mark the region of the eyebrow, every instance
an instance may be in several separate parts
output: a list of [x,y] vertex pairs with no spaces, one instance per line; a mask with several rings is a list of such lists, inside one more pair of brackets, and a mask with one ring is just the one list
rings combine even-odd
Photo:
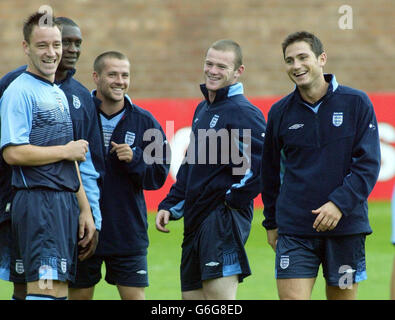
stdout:
[[[298,53],[295,57],[299,57],[304,55],[309,56],[309,54],[305,52],[300,52],[302,53]],[[292,56],[285,56],[284,60],[291,59],[295,58]]]

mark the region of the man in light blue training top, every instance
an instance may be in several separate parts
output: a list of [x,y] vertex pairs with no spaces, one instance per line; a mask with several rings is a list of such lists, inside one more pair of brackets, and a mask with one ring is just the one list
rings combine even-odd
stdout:
[[95,229],[90,206],[80,181],[79,170],[76,161],[85,161],[89,143],[82,139],[73,141],[73,129],[67,99],[62,90],[54,83],[56,71],[62,55],[62,42],[60,28],[50,16],[42,23],[43,14],[35,13],[28,18],[23,27],[24,38],[23,45],[24,51],[29,59],[27,70],[14,80],[5,91],[0,101],[1,117],[1,147],[4,160],[12,167],[12,187],[16,190],[11,205],[12,234],[11,271],[10,280],[14,282],[27,283],[27,300],[62,299],[67,298],[67,282],[74,279],[77,251],[77,233],[85,246],[92,240]]
[[[102,180],[104,167],[102,146],[96,110],[90,92],[78,81],[73,76],[76,71],[75,67],[81,52],[82,36],[81,31],[77,24],[69,18],[58,17],[54,20],[62,26],[62,58],[56,71],[55,82],[63,91],[67,97],[73,128],[74,140],[85,139],[89,144],[86,161],[81,162],[79,167],[82,181],[94,218],[97,232],[91,242],[85,248],[79,247],[79,259],[84,259],[94,253],[98,238],[98,232],[101,228],[101,215],[99,203],[100,191],[98,183]],[[4,162],[0,155],[0,239],[0,278],[9,281],[9,272],[11,237],[10,206],[13,194],[11,186],[11,167]],[[24,65],[6,74],[0,81],[0,98],[11,83],[28,68]],[[22,283],[14,283],[13,299],[24,299],[26,292],[26,286]]]

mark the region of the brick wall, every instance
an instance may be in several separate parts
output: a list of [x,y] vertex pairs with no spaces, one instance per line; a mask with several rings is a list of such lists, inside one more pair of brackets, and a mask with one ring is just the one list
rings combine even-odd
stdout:
[[[293,87],[284,72],[280,45],[284,37],[291,32],[302,29],[316,33],[322,40],[329,58],[325,71],[335,73],[339,82],[370,92],[395,92],[395,22],[395,0],[341,0],[131,0],[68,0],[43,1],[0,0],[0,76],[26,62],[22,49],[22,23],[25,18],[44,4],[52,6],[55,15],[70,17],[80,25],[84,36],[83,49],[78,66],[76,77],[90,89],[94,87],[91,77],[93,60],[99,54],[108,50],[119,50],[128,55],[132,62],[132,85],[129,94],[135,98],[186,97],[200,97],[198,85],[202,80],[203,56],[208,46],[217,39],[231,38],[242,44],[246,71],[242,77],[247,96],[283,95],[290,91]],[[353,29],[344,31],[339,27],[338,22],[342,14],[337,11],[344,4],[350,5],[353,11]]]

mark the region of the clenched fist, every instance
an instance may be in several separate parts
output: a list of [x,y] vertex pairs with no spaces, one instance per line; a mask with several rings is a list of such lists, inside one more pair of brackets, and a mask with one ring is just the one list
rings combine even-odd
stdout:
[[85,140],[81,139],[76,141],[71,141],[65,145],[66,151],[66,159],[72,161],[85,161],[86,159],[86,154],[88,151],[88,147],[89,143]]

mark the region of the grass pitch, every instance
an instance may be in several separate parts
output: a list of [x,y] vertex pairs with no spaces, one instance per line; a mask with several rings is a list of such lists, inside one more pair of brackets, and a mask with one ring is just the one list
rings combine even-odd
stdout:
[[[150,285],[146,290],[146,298],[150,300],[177,300],[181,298],[179,276],[179,267],[181,255],[181,246],[183,227],[183,221],[171,221],[169,225],[170,233],[164,234],[155,230],[155,214],[149,214],[149,230],[150,244],[148,256],[149,279]],[[390,243],[391,223],[390,202],[369,202],[369,213],[373,234],[367,237],[366,244],[366,258],[368,279],[359,284],[358,299],[369,300],[387,300],[389,296],[389,289],[394,252],[394,246]],[[278,300],[276,285],[274,277],[274,252],[267,243],[266,232],[261,225],[263,215],[261,211],[256,209],[250,236],[247,242],[246,248],[249,259],[252,275],[244,280],[239,286],[237,298],[244,300]],[[96,286],[94,299],[117,300],[119,296],[115,286],[111,286],[103,280]],[[317,300],[325,299],[325,283],[322,276],[322,271],[320,271],[312,295],[312,299]],[[0,280],[0,300],[9,300],[12,295],[12,284]],[[106,272],[103,267],[103,277]]]

